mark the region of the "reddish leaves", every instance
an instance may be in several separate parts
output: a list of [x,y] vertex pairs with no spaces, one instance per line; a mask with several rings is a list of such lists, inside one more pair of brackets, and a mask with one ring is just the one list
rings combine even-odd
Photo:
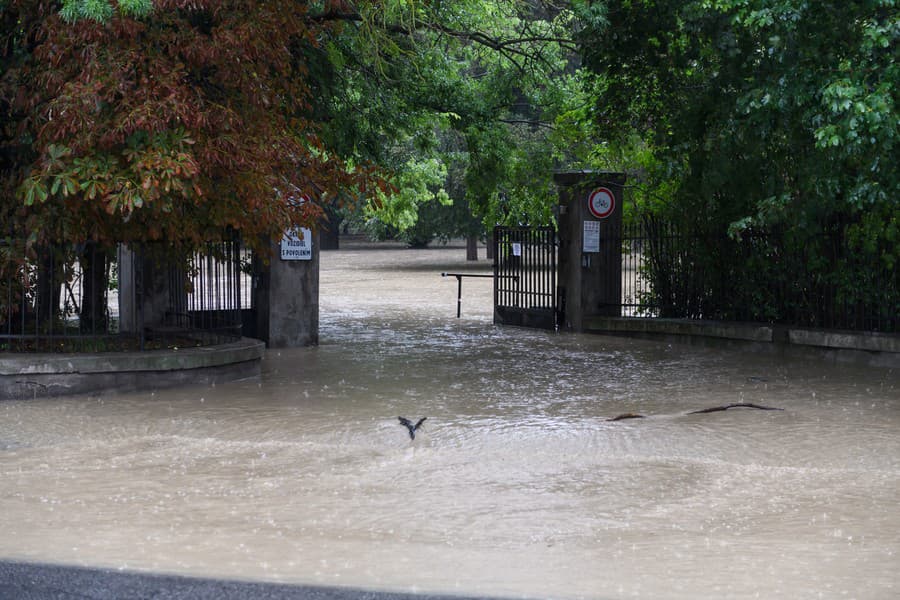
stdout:
[[[307,115],[310,100],[305,67],[296,49],[315,43],[316,32],[306,20],[305,3],[290,0],[222,2],[164,0],[156,3],[159,10],[146,22],[116,16],[107,26],[85,21],[73,25],[42,13],[37,4],[20,3],[31,11],[21,23],[41,23],[30,35],[30,60],[22,61],[4,82],[7,92],[12,84],[20,88],[13,99],[23,133],[33,136],[36,160],[19,175],[19,202],[31,191],[30,224],[47,237],[77,240],[90,238],[125,241],[164,238],[171,241],[201,240],[228,225],[240,229],[251,243],[261,235],[277,235],[291,225],[313,226],[322,213],[316,202],[291,207],[284,199],[301,191],[314,198],[376,179],[374,172],[350,172],[323,148]],[[51,160],[52,148],[66,150]]]

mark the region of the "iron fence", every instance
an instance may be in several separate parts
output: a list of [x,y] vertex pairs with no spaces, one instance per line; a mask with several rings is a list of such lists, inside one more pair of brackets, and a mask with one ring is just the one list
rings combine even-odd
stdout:
[[104,246],[95,243],[27,248],[23,241],[8,241],[0,246],[0,352],[69,352],[141,350],[168,347],[200,346],[231,341],[241,336],[241,307],[249,292],[247,268],[248,258],[237,237],[231,237],[190,252],[178,251],[165,244],[120,245]]
[[645,215],[623,226],[623,276],[622,315],[628,316],[665,317],[773,323],[800,327],[885,332],[900,332],[900,284],[895,270],[851,246],[840,223],[824,229],[816,236],[801,239],[792,231],[749,231],[737,238],[684,231],[671,222]]

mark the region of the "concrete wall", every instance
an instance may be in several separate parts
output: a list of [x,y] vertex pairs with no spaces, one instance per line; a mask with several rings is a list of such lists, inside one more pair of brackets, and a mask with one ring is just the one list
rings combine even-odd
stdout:
[[143,352],[122,352],[59,354],[0,354],[0,400],[93,393],[159,389],[183,385],[220,383],[259,376],[261,367],[260,363],[265,347],[257,340],[245,338],[236,342],[205,347],[159,350]]
[[272,243],[273,253],[268,265],[262,265],[255,293],[255,305],[257,313],[256,336],[266,342],[268,347],[273,348],[309,346],[318,344],[319,334],[319,284],[320,248],[318,232],[312,231],[312,260],[281,260],[280,255],[280,239]]

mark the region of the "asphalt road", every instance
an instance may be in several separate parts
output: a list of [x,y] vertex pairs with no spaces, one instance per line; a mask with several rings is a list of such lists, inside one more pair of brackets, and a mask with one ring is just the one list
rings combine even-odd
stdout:
[[137,573],[55,565],[0,561],[0,600],[263,600],[465,600],[458,596],[451,596],[367,591],[358,589],[305,586],[257,582],[232,581]]

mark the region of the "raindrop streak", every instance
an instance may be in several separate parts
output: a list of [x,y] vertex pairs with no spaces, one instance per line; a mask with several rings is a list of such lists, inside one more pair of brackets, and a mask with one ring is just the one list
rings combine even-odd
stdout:
[[[562,598],[742,598],[895,597],[900,587],[897,557],[900,547],[900,384],[894,372],[693,347],[492,326],[490,279],[466,286],[464,318],[455,319],[456,286],[438,274],[480,268],[466,263],[464,249],[360,251],[354,248],[322,254],[320,347],[267,353],[261,379],[208,388],[0,403],[0,557],[191,574],[426,592]],[[784,408],[780,411],[736,409],[695,415],[689,412],[737,403]],[[428,420],[412,444],[396,415]],[[608,422],[623,413],[646,417]]]

